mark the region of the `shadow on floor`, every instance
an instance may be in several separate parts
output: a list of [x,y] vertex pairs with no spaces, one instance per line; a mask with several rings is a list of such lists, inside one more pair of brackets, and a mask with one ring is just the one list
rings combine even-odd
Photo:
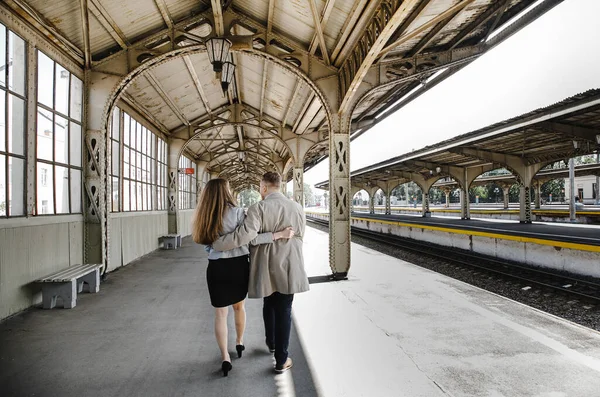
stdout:
[[290,353],[294,360],[294,368],[281,376],[272,372],[273,360],[264,343],[261,300],[247,300],[246,351],[242,359],[234,358],[234,327],[231,309],[229,319],[229,337],[233,368],[228,377],[223,377],[220,371],[220,356],[213,334],[213,310],[208,297],[205,275],[207,263],[203,247],[185,239],[183,247],[175,251],[157,251],[115,272],[109,274],[98,294],[81,294],[75,308],[46,310],[34,308],[0,323],[0,388],[2,397],[17,396],[125,396],[292,397],[317,397],[316,388],[296,331],[292,330]]

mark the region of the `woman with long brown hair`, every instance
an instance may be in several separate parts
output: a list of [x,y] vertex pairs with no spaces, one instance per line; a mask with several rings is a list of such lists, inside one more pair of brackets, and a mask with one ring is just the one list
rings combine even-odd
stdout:
[[[214,179],[209,181],[203,190],[195,211],[192,223],[192,237],[195,242],[207,246],[209,264],[207,270],[207,281],[211,303],[215,309],[215,334],[222,357],[222,370],[225,377],[232,368],[231,360],[227,347],[228,332],[227,327],[228,306],[233,306],[236,331],[236,351],[240,359],[244,350],[243,337],[246,319],[244,303],[248,290],[249,276],[249,251],[247,245],[227,251],[215,251],[210,245],[222,235],[233,232],[244,220],[246,214],[242,208],[237,207],[229,188],[229,182],[224,179]],[[254,245],[271,243],[276,239],[293,237],[294,232],[289,228],[280,232],[259,234],[250,244]]]

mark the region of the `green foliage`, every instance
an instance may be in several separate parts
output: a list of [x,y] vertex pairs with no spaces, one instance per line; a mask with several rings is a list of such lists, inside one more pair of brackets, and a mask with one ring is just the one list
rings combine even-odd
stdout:
[[315,196],[309,184],[305,183],[303,184],[303,188],[304,200],[305,206],[315,206],[316,204]]
[[256,203],[261,200],[261,197],[258,191],[250,189],[246,189],[239,194],[239,202],[240,206],[246,208]]
[[6,202],[2,201],[4,202],[0,202],[0,213],[2,214],[6,214]]

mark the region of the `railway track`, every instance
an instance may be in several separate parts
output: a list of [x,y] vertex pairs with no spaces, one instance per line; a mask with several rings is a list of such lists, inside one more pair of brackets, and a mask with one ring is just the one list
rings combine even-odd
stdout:
[[[440,260],[447,263],[470,269],[474,271],[498,277],[522,284],[522,289],[529,289],[535,287],[567,295],[584,302],[600,307],[600,284],[594,282],[550,272],[487,256],[470,252],[399,237],[389,234],[384,234],[352,227],[352,234],[377,242],[387,244],[408,251]],[[307,215],[307,220],[328,227],[329,221],[313,218]]]

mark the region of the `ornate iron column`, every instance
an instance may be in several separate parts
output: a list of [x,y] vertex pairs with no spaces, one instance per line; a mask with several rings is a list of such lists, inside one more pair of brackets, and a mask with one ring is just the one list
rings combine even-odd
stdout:
[[294,167],[293,172],[293,179],[294,177],[293,186],[293,190],[294,200],[298,203],[303,207],[305,206],[304,199],[303,167],[302,165],[301,165]]
[[502,187],[503,191],[503,195],[504,209],[508,209],[509,207],[509,197],[510,185],[506,184],[503,184]]
[[540,209],[541,207],[541,186],[542,186],[541,182],[537,181],[535,184],[536,191],[535,192],[535,209]]
[[431,215],[429,205],[429,193],[424,191],[423,190],[422,197],[422,216],[425,217],[430,217]]
[[329,228],[330,254],[330,265],[334,278],[341,279],[346,277],[350,267],[350,202],[351,198],[350,175],[350,138],[347,118],[336,114],[332,116],[334,120],[329,137],[330,167],[330,199],[331,197]]
[[449,188],[445,188],[444,190],[445,196],[445,208],[449,208],[450,204],[450,196],[451,190]]
[[[370,214],[374,214],[375,212],[374,205],[375,207],[375,201],[374,194],[371,194],[369,198],[369,212]],[[387,200],[386,198],[386,202],[387,204]]]
[[531,185],[526,183],[520,184],[520,223],[532,223],[531,198]]
[[461,188],[460,192],[461,202],[461,219],[467,220],[470,219],[470,210],[469,193],[468,187],[466,188]]

